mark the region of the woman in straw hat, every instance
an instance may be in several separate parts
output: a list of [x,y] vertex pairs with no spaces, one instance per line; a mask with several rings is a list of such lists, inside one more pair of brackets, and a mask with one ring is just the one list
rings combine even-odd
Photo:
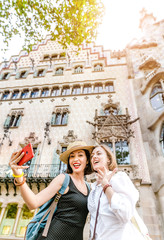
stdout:
[[100,240],[132,240],[130,239],[137,240],[150,239],[148,235],[148,231],[145,225],[137,213],[135,209],[135,205],[139,198],[139,194],[130,179],[125,173],[121,171],[117,173],[117,165],[116,160],[113,154],[108,146],[104,145],[101,145],[94,148],[91,154],[91,162],[93,169],[96,173],[97,177],[97,181],[92,184],[92,189],[89,195],[88,200],[88,208],[91,215],[90,227],[91,233],[91,239]]
[[[70,181],[68,186],[65,192],[61,197],[58,203],[57,210],[54,217],[51,222],[49,229],[48,234],[46,238],[42,236],[42,233],[39,233],[38,240],[44,239],[53,240],[83,240],[83,230],[86,219],[88,213],[87,206],[87,199],[89,192],[89,190],[84,180],[84,174],[91,174],[90,156],[90,152],[93,147],[91,146],[87,146],[85,142],[81,141],[77,141],[68,145],[67,151],[66,151],[60,155],[60,160],[67,164],[67,172],[70,177]],[[64,173],[59,175],[53,179],[49,186],[44,189],[37,194],[34,194],[28,186],[22,173],[22,169],[28,168],[24,166],[20,166],[17,164],[25,154],[20,151],[12,154],[9,164],[13,172],[13,176],[15,177],[16,183],[20,188],[21,194],[29,209],[35,209],[39,207],[53,197],[59,190],[64,182],[65,177]]]

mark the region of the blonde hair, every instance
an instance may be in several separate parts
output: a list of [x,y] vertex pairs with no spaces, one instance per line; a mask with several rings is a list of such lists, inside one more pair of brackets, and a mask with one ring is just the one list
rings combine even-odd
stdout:
[[110,148],[111,147],[109,147],[106,145],[102,144],[102,145],[95,146],[94,149],[97,147],[99,147],[103,148],[106,153],[109,160],[108,167],[108,169],[112,171],[116,168],[117,168],[117,164],[116,159]]

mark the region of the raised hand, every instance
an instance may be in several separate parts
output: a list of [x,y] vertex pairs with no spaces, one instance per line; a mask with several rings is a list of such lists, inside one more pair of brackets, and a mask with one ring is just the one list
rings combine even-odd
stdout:
[[108,182],[109,184],[109,182],[113,176],[117,171],[118,169],[116,168],[111,172],[104,167],[102,168],[104,169],[99,170],[101,169],[97,169],[97,174],[96,172],[97,177],[97,181],[102,185],[103,188]]
[[21,150],[17,152],[14,152],[11,156],[9,163],[9,167],[10,166],[12,170],[15,175],[18,175],[22,173],[22,169],[26,169],[30,166],[19,166],[17,163],[21,160],[25,153]]

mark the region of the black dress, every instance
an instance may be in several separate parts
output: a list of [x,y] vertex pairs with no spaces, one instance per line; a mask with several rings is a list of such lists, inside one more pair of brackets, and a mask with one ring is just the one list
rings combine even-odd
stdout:
[[[46,240],[44,239],[51,240],[83,240],[83,230],[86,219],[88,212],[87,205],[87,201],[88,193],[87,196],[82,193],[77,189],[72,180],[70,176],[70,178],[69,189],[67,193],[61,196],[57,206],[57,210],[54,217],[53,218],[50,225],[47,237],[42,237],[42,233],[40,233],[38,239],[36,240]],[[88,192],[89,194],[89,189]]]

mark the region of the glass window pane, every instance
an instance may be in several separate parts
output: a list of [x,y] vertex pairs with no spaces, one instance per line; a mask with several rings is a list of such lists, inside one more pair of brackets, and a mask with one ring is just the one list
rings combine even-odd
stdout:
[[61,123],[61,117],[62,117],[60,113],[59,112],[56,116],[55,123],[56,125],[60,125]]
[[106,84],[105,87],[105,91],[108,92],[113,92],[114,90],[113,85],[111,84]]
[[59,89],[57,87],[56,89],[54,88],[51,95],[54,96],[58,96],[59,94]]
[[81,91],[80,87],[74,87],[72,91],[72,94],[80,94],[80,89]]
[[67,123],[67,113],[63,113],[61,121],[61,124],[64,125]]
[[18,97],[19,91],[15,91],[14,93],[13,91],[12,98],[12,99],[16,99]]
[[116,142],[115,145],[116,155],[117,163],[120,164],[130,164],[130,159],[128,146],[127,141],[119,141],[121,142]]
[[164,107],[164,102],[163,98],[162,93],[157,93],[159,94],[153,95],[155,96],[150,99],[151,103],[152,106],[154,110],[159,111]]

